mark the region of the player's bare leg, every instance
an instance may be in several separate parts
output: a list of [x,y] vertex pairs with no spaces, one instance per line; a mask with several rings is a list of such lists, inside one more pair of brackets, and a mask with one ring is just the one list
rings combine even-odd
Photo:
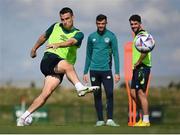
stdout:
[[60,82],[59,76],[47,76],[45,79],[44,85],[43,89],[41,93],[33,102],[29,108],[28,110],[31,114],[33,112],[44,104],[48,98],[59,84]]
[[141,104],[139,99],[137,91],[135,89],[131,89],[131,93],[130,93],[132,98],[135,102],[138,108],[141,108]]
[[17,126],[25,126],[24,122],[27,117],[40,107],[45,103],[48,98],[59,84],[61,81],[59,77],[60,76],[46,76],[44,82],[44,86],[41,93],[33,102],[28,109],[17,121]]
[[78,83],[79,81],[79,80],[76,73],[73,65],[69,64],[66,60],[64,60],[60,61],[57,65],[56,67],[55,65],[54,71],[57,73],[65,73],[69,81],[70,81],[74,84]]
[[138,126],[150,126],[149,118],[148,103],[147,97],[145,93],[144,94],[143,90],[140,89],[138,92],[138,96],[140,100],[142,109],[143,111],[143,120],[141,124]]
[[136,105],[137,109],[136,107],[137,111],[139,111],[140,119],[139,118],[138,122],[137,122],[132,126],[139,126],[139,125],[142,121],[142,113],[141,109],[142,109],[140,100],[138,94],[137,90],[133,89],[131,89],[131,96],[134,101],[135,101]]
[[61,60],[63,61],[60,61],[54,69],[55,72],[58,73],[65,73],[69,81],[72,82],[73,85],[75,86],[78,93],[78,96],[83,96],[87,93],[93,92],[94,91],[100,88],[98,87],[100,86],[96,86],[88,87],[84,86],[80,81],[77,75],[73,65],[69,64],[66,60]]
[[138,93],[139,98],[141,103],[144,115],[148,115],[149,114],[148,109],[148,102],[146,94],[141,90],[139,90]]

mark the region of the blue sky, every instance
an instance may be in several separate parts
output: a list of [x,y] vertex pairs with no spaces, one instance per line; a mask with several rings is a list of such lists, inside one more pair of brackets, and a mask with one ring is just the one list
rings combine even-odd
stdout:
[[156,41],[156,46],[152,53],[153,57],[153,64],[152,73],[154,77],[162,77],[173,76],[180,77],[180,47],[179,43],[180,33],[180,0],[147,0],[149,1],[141,0],[37,0],[0,0],[0,82],[3,83],[7,81],[19,82],[23,83],[31,80],[35,80],[38,82],[42,82],[43,76],[40,71],[39,66],[45,47],[45,43],[38,51],[38,55],[36,59],[30,59],[30,51],[40,34],[42,34],[52,23],[59,21],[59,10],[64,7],[67,6],[73,9],[75,16],[75,26],[80,29],[85,35],[81,48],[78,51],[78,55],[77,62],[75,66],[80,79],[82,79],[85,57],[85,53],[87,37],[90,33],[96,30],[95,19],[97,15],[101,13],[107,15],[108,19],[108,23],[107,27],[117,35],[119,47],[121,74],[122,78],[124,76],[123,69],[123,44],[132,40],[131,32],[128,20],[132,14],[141,14],[144,28],[152,34]]

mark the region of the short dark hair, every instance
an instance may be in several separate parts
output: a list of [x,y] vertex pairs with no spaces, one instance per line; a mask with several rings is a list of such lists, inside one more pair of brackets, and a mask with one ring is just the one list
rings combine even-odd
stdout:
[[65,7],[61,9],[59,13],[60,14],[70,13],[73,17],[73,13],[72,9],[69,8],[69,7]]
[[96,21],[101,21],[105,19],[107,22],[107,17],[105,15],[101,14],[96,17]]
[[131,21],[139,21],[137,22],[141,23],[141,19],[140,15],[134,14],[136,15],[132,15],[129,19],[129,23]]

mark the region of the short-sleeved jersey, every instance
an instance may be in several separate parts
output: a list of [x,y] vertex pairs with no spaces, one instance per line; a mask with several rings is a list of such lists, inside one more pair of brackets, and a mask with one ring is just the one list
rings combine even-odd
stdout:
[[62,58],[67,60],[70,63],[75,65],[76,57],[77,48],[79,48],[81,44],[84,37],[84,34],[77,29],[73,27],[71,30],[67,30],[63,28],[62,24],[58,23],[54,23],[46,32],[46,38],[48,38],[48,42],[49,44],[58,43],[64,42],[71,38],[75,38],[78,41],[76,45],[74,45],[67,47],[60,48],[54,49],[50,48],[44,51],[47,52],[53,53],[55,54]]
[[114,58],[115,68],[115,73],[118,74],[119,74],[119,61],[118,46],[117,39],[114,33],[106,29],[103,34],[99,34],[97,31],[89,35],[87,43],[86,54],[86,59],[84,71],[84,74],[87,74],[90,67],[90,70],[101,71],[106,71],[111,70],[112,64],[112,54]]
[[[147,33],[147,31],[142,30],[138,33],[137,34],[134,39],[133,42],[133,60],[132,58],[133,62],[133,66],[136,64],[139,59],[141,55],[141,53],[136,49],[135,45],[136,39],[137,41],[138,34]],[[151,57],[151,52],[149,52],[143,60],[142,63],[147,66],[150,67],[152,66]]]

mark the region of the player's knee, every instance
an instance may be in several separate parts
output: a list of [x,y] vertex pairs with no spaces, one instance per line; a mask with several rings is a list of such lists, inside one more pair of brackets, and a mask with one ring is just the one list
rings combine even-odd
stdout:
[[146,94],[141,90],[138,91],[138,96],[142,97],[146,97]]
[[135,91],[131,90],[130,93],[131,97],[135,99],[136,98],[136,94]]
[[67,62],[66,61],[65,67],[65,71],[70,71],[74,70],[74,66],[70,64]]
[[53,69],[57,72],[62,72],[60,73],[68,72],[69,72],[69,71],[74,69],[73,65],[69,64],[66,60],[61,60],[63,61],[60,61],[56,67]]

